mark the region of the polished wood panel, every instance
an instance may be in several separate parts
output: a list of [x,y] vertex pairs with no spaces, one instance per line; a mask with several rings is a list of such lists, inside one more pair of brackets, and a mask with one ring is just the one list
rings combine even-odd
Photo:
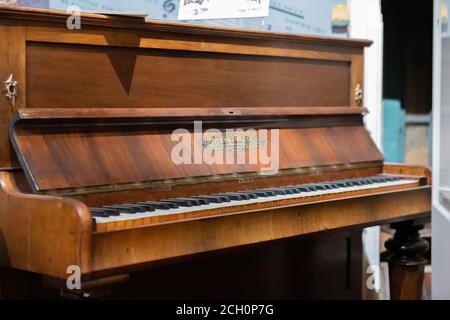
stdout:
[[[120,283],[110,283],[104,289],[90,286],[94,282],[98,285],[101,280],[105,281],[108,277],[82,284],[84,291],[94,298],[119,299],[150,299],[154,300],[169,299],[282,299],[361,299],[361,230],[331,232],[314,236],[291,238],[257,245],[217,251],[211,253],[170,260],[153,265],[148,269],[131,272],[127,280]],[[38,274],[0,267],[0,299],[61,299],[60,294],[64,281],[42,276]],[[63,294],[64,298],[80,298],[73,291],[65,290]]]
[[390,163],[386,163],[383,167],[383,172],[387,174],[391,174],[399,176],[415,176],[419,177],[421,176],[426,178],[425,183],[431,185],[432,183],[432,173],[430,169],[426,167],[414,165],[406,165]]
[[[151,107],[157,109],[182,105],[199,109],[190,111],[203,114],[205,110],[219,106],[225,112],[234,112],[235,108],[244,105],[256,111],[253,99],[260,106],[276,109],[304,107],[347,106],[357,106],[354,100],[355,85],[362,81],[362,49],[369,45],[370,41],[296,35],[162,22],[146,22],[141,19],[93,14],[82,14],[83,30],[68,32],[66,26],[67,13],[63,11],[0,6],[0,20],[2,43],[1,51],[4,58],[0,63],[0,77],[7,77],[11,71],[19,82],[19,95],[15,108],[37,107],[32,103],[35,93],[40,103],[44,97],[50,103],[38,106],[44,108],[101,108],[111,104],[114,108]],[[211,72],[219,62],[222,67],[246,65],[243,70],[257,74],[237,79],[237,83],[255,78],[257,82],[241,83],[240,88],[247,88],[246,93],[238,89],[234,95],[223,89],[218,91],[212,84],[217,83],[225,88],[230,85],[231,69],[221,69],[228,78],[223,78],[212,75],[212,79],[197,78],[186,81],[178,85],[185,91],[166,91],[165,95],[155,97],[148,86],[148,74],[138,74],[148,59],[162,59],[175,69],[190,68],[184,64],[178,65],[172,61],[197,60],[199,56],[213,58],[199,63],[208,65],[202,71]],[[11,152],[6,132],[12,109],[2,108],[0,121],[4,133],[1,137],[0,160],[2,168],[19,167],[15,156]],[[57,79],[60,69],[66,67],[70,69],[66,76],[81,77],[79,71],[87,67],[63,64],[54,69],[58,60],[67,63],[86,61],[90,66],[87,71],[96,74],[95,67],[109,71],[110,79],[105,74],[97,80],[88,77],[66,87],[66,78]],[[52,53],[58,55],[51,64],[43,64],[33,58],[33,48],[54,49]],[[186,90],[204,94],[200,85],[212,88],[208,106],[203,98],[185,99]],[[342,79],[327,87],[314,81],[311,72],[304,78],[299,72],[313,70],[323,75],[322,80]],[[77,56],[71,57],[64,56],[65,49],[70,50],[81,50]],[[280,101],[268,96],[269,92],[280,94],[288,101]],[[287,80],[291,87],[283,88],[278,80]],[[92,63],[91,54],[99,58],[103,63]],[[30,65],[38,68],[30,82],[31,69]],[[347,87],[347,94],[337,91],[335,87]],[[258,67],[266,62],[278,69]],[[307,92],[308,84],[321,91]],[[34,85],[45,89],[45,93],[34,91]],[[121,51],[129,53],[126,58],[116,56]],[[172,79],[191,76],[183,72]],[[151,100],[166,102],[160,105],[152,105]],[[301,105],[301,100],[315,102],[310,105]],[[284,74],[277,71],[280,66],[286,69]],[[77,104],[81,96],[87,104]],[[104,100],[99,93],[99,88],[103,88]],[[119,105],[119,101],[131,102],[131,104]],[[173,115],[185,112],[177,108]],[[73,99],[69,99],[69,92],[73,92]],[[121,99],[111,99],[117,94]],[[300,98],[299,90],[305,93]],[[42,58],[51,60],[49,55]],[[37,54],[36,59],[43,57]],[[62,87],[70,91],[64,92]]]
[[1,92],[0,101],[0,168],[13,168],[19,166],[13,151],[10,145],[8,131],[11,115],[14,109],[9,100],[5,98],[3,90],[3,83],[12,73],[19,84],[18,91],[19,95],[16,100],[16,105],[24,105],[25,89],[22,85],[25,80],[25,32],[23,27],[19,26],[14,26],[8,23],[4,24],[0,24],[0,52],[1,56],[0,63],[0,94]]
[[111,288],[110,299],[177,299],[181,300],[200,299],[262,299],[361,299],[362,248],[361,229],[347,231],[331,232],[314,236],[298,237],[250,246],[217,251],[209,254],[197,255],[178,261],[169,261],[153,266],[149,269],[131,273],[129,281]]
[[89,270],[91,261],[90,253],[91,233],[93,226],[90,214],[85,206],[76,200],[46,196],[39,196],[24,194],[18,191],[15,185],[12,174],[4,171],[0,173],[0,203],[4,204],[0,206],[0,246],[2,253],[1,265],[43,274],[65,277],[68,265],[77,265],[84,270]]
[[[175,164],[171,158],[172,149],[179,141],[171,141],[171,133],[153,133],[148,125],[138,131],[132,129],[133,124],[130,124],[131,129],[125,126],[117,126],[112,130],[95,132],[83,131],[68,132],[60,129],[45,131],[40,127],[17,127],[12,137],[17,152],[30,180],[30,184],[38,191],[56,189],[76,188],[161,180],[255,172],[269,168],[267,164],[262,163],[259,157],[257,164],[217,164],[207,165],[203,162],[194,165],[195,151],[200,158],[198,148],[192,150],[192,164]],[[337,126],[321,128],[288,128],[279,130],[279,170],[304,168],[314,166],[338,165],[367,162],[381,162],[383,158],[363,126]],[[275,145],[277,141],[272,141],[269,133],[264,139],[269,151],[276,152]],[[215,154],[222,159],[235,153],[219,151]],[[196,139],[192,134],[184,136],[195,144]],[[249,160],[249,150],[235,152],[244,155]]]
[[[383,167],[382,163],[375,163],[370,166],[358,169],[352,168],[343,169],[338,171],[333,170],[333,167],[325,167],[313,172],[309,171],[297,174],[267,177],[269,176],[260,176],[253,179],[246,180],[226,179],[195,184],[179,185],[175,185],[168,189],[156,190],[149,187],[130,188],[122,190],[113,189],[101,190],[92,190],[89,192],[72,194],[73,198],[81,201],[92,207],[96,207],[116,203],[133,203],[142,201],[166,199],[176,197],[184,197],[192,195],[212,194],[226,192],[234,192],[244,190],[255,190],[261,188],[265,188],[298,184],[304,184],[322,181],[327,181],[374,176],[382,173]],[[20,188],[25,192],[31,192],[29,186],[23,173],[19,173],[16,179],[24,182]],[[413,179],[420,180],[420,177],[413,176]]]
[[[103,107],[107,108],[127,106],[132,107],[182,108],[217,107],[241,107],[312,106],[339,106],[349,105],[348,94],[350,90],[349,63],[326,61],[321,62],[309,60],[228,54],[205,53],[182,51],[104,47],[57,45],[47,45],[31,43],[27,47],[27,107]],[[52,61],[52,64],[42,64],[44,60]]]
[[234,54],[241,54],[276,57],[286,57],[317,60],[325,60],[347,62],[351,62],[354,55],[358,53],[359,48],[342,45],[334,47],[326,46],[319,46],[312,43],[300,41],[292,42],[269,42],[265,39],[253,40],[225,37],[217,41],[205,41],[205,36],[200,36],[188,34],[169,33],[161,34],[154,32],[141,32],[122,30],[101,30],[87,27],[72,33],[68,37],[67,32],[47,27],[33,28],[33,32],[29,33],[27,38],[30,42],[76,44],[81,45],[115,46],[148,49],[163,49]]
[[[170,119],[205,119],[222,116],[222,121],[230,119],[236,121],[243,117],[252,117],[260,119],[265,117],[288,118],[299,116],[309,116],[313,115],[317,116],[328,115],[332,116],[347,115],[362,115],[368,112],[366,108],[350,107],[307,107],[303,108],[293,107],[273,107],[267,108],[264,107],[260,108],[174,108],[170,110]],[[17,120],[63,120],[65,119],[73,121],[81,119],[85,121],[92,119],[97,122],[109,119],[134,119],[138,118],[150,120],[155,119],[168,118],[167,109],[161,108],[59,108],[21,108],[17,110],[16,116]]]
[[390,296],[391,300],[421,300],[423,287],[424,274],[424,270],[425,266],[423,265],[405,266],[393,264],[389,264],[389,276],[392,280],[390,284],[391,285]]

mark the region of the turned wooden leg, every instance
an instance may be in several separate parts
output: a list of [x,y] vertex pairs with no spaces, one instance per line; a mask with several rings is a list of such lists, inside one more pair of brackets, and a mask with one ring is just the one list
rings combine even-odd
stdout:
[[396,230],[394,237],[386,241],[385,246],[389,253],[386,259],[389,263],[390,288],[391,300],[420,300],[423,286],[424,268],[427,263],[427,259],[422,256],[429,250],[429,243],[425,240],[420,238],[419,232],[423,227],[423,221],[408,221],[392,224],[391,227]]

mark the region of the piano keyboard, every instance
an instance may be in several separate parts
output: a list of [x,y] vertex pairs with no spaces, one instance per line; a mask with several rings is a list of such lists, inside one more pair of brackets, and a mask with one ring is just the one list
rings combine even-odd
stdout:
[[202,195],[189,197],[166,199],[158,201],[145,201],[136,203],[126,204],[110,205],[99,208],[90,208],[90,211],[97,224],[123,221],[127,221],[151,217],[165,216],[179,214],[246,205],[256,204],[281,200],[297,199],[318,196],[347,193],[358,191],[384,188],[388,187],[401,186],[417,183],[417,180],[404,180],[397,177],[387,176],[375,176],[370,177],[306,184],[285,186],[253,190],[249,190],[208,195]]

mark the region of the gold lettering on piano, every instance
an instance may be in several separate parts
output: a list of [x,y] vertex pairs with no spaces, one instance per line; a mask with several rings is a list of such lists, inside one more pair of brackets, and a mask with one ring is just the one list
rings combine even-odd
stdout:
[[257,149],[266,146],[266,141],[263,137],[247,136],[213,136],[211,137],[204,137],[201,144],[204,149],[208,151],[225,152],[244,152],[251,149]]
[[252,170],[259,170],[260,174],[265,175],[273,175],[278,173],[279,167],[279,129],[226,129],[224,130],[212,129],[203,130],[202,121],[194,121],[194,133],[185,129],[177,129],[172,133],[171,140],[177,144],[172,148],[171,158],[174,164],[179,165],[249,165]]

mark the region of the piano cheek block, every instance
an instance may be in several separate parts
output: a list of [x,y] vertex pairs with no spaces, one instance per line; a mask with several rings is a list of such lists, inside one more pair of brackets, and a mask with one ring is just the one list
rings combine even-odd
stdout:
[[0,200],[4,205],[0,206],[0,228],[3,239],[7,239],[7,244],[14,240],[15,246],[7,246],[6,265],[19,269],[32,271],[54,277],[67,277],[67,267],[73,265],[79,266],[83,273],[90,272],[89,256],[92,232],[94,228],[94,222],[88,209],[83,203],[73,199],[54,196],[42,196],[22,193],[16,186],[13,174],[9,172],[0,172]]
[[[136,269],[190,256],[290,239],[309,234],[327,235],[334,230],[346,231],[393,221],[422,219],[430,209],[431,170],[421,167],[383,163],[383,155],[372,140],[362,120],[367,110],[363,107],[364,49],[371,45],[371,41],[328,38],[247,30],[235,30],[152,21],[136,18],[82,13],[82,23],[86,30],[95,30],[95,36],[84,36],[68,31],[60,12],[0,6],[0,79],[8,94],[0,98],[0,108],[12,111],[0,113],[0,136],[9,138],[0,139],[0,265],[45,276],[52,283],[65,283],[68,267],[78,267],[84,282],[91,288],[111,284]],[[215,129],[222,133],[227,129],[258,135],[244,138],[242,144],[232,143],[226,151],[235,153],[266,150],[275,168],[268,176],[266,163],[259,158],[255,163],[188,163],[172,161],[176,140],[172,132],[182,128],[183,137],[220,151],[227,138],[207,136],[206,130]],[[202,123],[200,131],[195,132],[194,120]],[[361,284],[352,279],[352,284],[361,289]],[[307,248],[314,253],[318,247]]]

